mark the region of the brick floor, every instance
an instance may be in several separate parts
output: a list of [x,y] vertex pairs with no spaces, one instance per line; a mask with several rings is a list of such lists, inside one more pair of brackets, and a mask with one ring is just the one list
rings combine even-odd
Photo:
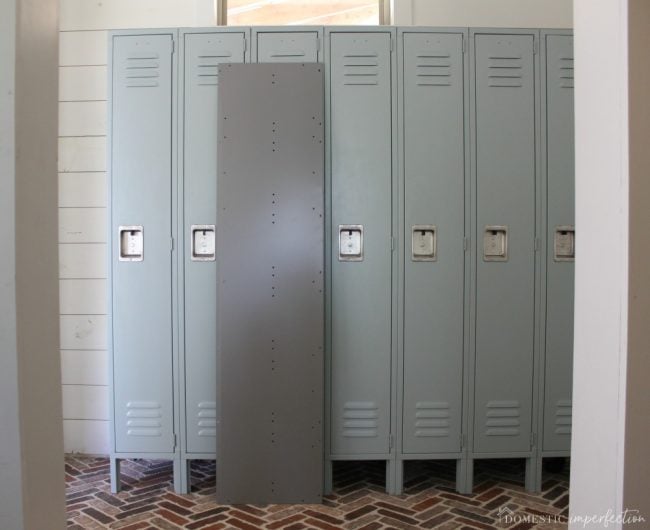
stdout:
[[192,495],[180,496],[172,492],[172,467],[170,462],[135,460],[122,462],[123,491],[115,495],[110,493],[108,459],[68,456],[66,462],[68,529],[100,529],[143,530],[154,529],[247,530],[260,528],[289,530],[312,529],[328,530],[337,529],[365,530],[425,528],[478,530],[491,528],[540,529],[567,528],[562,522],[568,513],[568,466],[560,473],[545,472],[542,494],[530,495],[523,490],[524,462],[519,460],[477,461],[475,472],[475,493],[467,497],[454,492],[455,462],[408,462],[405,471],[405,494],[398,497],[384,494],[384,462],[336,462],[334,473],[334,493],[326,497],[322,505],[221,506],[215,503],[215,462],[197,461],[192,462]]

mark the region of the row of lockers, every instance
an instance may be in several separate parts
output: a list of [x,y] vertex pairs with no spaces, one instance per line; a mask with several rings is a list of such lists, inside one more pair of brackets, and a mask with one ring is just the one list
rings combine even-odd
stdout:
[[137,456],[175,459],[178,490],[186,491],[188,459],[214,458],[216,439],[216,274],[219,260],[214,251],[216,216],[218,65],[239,62],[323,62],[326,70],[326,385],[326,459],[386,459],[388,490],[400,492],[402,463],[407,459],[441,458],[458,460],[459,491],[471,490],[473,458],[526,457],[528,488],[539,486],[541,457],[567,455],[570,441],[573,262],[573,37],[562,31],[426,28],[305,28],[226,28],[112,33],[111,38],[111,218],[113,482],[116,488],[119,459]]

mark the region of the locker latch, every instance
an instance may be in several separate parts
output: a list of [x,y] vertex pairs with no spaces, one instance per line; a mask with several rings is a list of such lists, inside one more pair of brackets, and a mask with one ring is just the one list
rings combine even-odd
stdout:
[[483,238],[483,261],[508,261],[508,230],[507,226],[499,225],[489,225],[485,227]]
[[191,252],[191,261],[215,261],[216,254],[215,249],[215,225],[192,225],[190,230]]
[[132,225],[128,226],[119,226],[118,230],[119,234],[119,261],[143,261],[143,242],[144,244],[143,226],[137,225]]
[[339,225],[339,261],[363,261],[363,225]]
[[558,262],[563,261],[575,261],[575,230],[574,226],[568,225],[563,225],[561,226],[556,226],[554,240],[554,260]]
[[436,261],[437,257],[437,231],[435,225],[412,225],[412,261]]

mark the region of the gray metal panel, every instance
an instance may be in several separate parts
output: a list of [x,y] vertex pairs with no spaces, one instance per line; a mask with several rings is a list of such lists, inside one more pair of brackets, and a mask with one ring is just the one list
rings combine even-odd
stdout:
[[214,453],[216,449],[216,353],[217,344],[216,329],[216,261],[192,261],[191,256],[191,225],[216,225],[217,163],[218,122],[217,117],[218,65],[226,62],[231,63],[244,62],[245,36],[243,32],[193,33],[184,35],[184,115],[183,140],[184,216],[184,334],[186,451],[190,453]]
[[[386,454],[389,450],[391,402],[392,336],[391,247],[392,225],[392,154],[391,33],[379,32],[343,33],[330,33],[330,123],[332,231],[331,283],[331,455]],[[338,261],[338,225],[363,225],[363,261]]]
[[554,259],[553,244],[556,226],[574,225],[574,139],[573,38],[569,35],[546,35],[545,45],[546,57],[546,136],[547,200],[547,256],[545,370],[543,451],[570,450],[571,420],[573,326],[574,263],[570,261],[558,261]]
[[[474,451],[479,453],[524,452],[530,450],[533,379],[535,314],[535,215],[536,151],[534,34],[477,34],[474,38],[474,64],[476,141],[475,146],[476,175],[477,285],[476,295]],[[503,261],[485,261],[483,257],[483,233],[487,225],[507,226],[507,259]]]
[[[174,450],[172,295],[172,258],[171,254],[172,222],[172,60],[173,40],[170,34],[147,34],[139,36],[114,36],[112,64],[111,161],[112,247],[112,317],[114,426],[116,452],[170,452]],[[144,259],[140,261],[119,261],[119,243],[118,226],[141,225],[144,231]]]
[[321,502],[323,469],[322,422],[323,418],[324,284],[324,220],[323,67],[316,64],[223,65],[220,69],[219,119],[220,125],[218,198],[219,400],[217,495],[220,503],[288,503]]
[[[462,33],[407,33],[403,35],[404,141],[405,218],[404,231],[404,376],[403,449],[404,453],[434,453],[459,451],[462,420],[464,307],[464,207],[465,194],[464,61]],[[412,226],[429,224],[436,226],[436,261],[414,261],[412,255]]]
[[263,31],[257,33],[256,48],[256,56],[257,62],[261,63],[282,62],[280,63],[297,62],[317,62],[319,51],[319,33],[316,31],[289,31],[279,32]]

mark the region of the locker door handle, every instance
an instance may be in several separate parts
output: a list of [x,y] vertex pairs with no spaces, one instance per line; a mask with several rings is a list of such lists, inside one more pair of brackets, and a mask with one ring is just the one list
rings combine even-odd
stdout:
[[489,225],[485,227],[483,238],[483,260],[487,262],[504,262],[508,260],[508,227],[503,225]]
[[363,225],[339,225],[339,253],[338,257],[339,261],[363,261]]
[[190,229],[191,253],[191,261],[215,261],[216,256],[215,249],[215,225],[192,225]]
[[554,261],[558,262],[569,261],[575,261],[575,227],[571,225],[561,225],[555,227],[554,246]]
[[119,261],[130,262],[143,261],[144,257],[144,237],[143,226],[139,225],[130,225],[128,226],[119,226],[118,230],[119,244]]
[[412,225],[412,261],[437,261],[437,230],[435,225]]

